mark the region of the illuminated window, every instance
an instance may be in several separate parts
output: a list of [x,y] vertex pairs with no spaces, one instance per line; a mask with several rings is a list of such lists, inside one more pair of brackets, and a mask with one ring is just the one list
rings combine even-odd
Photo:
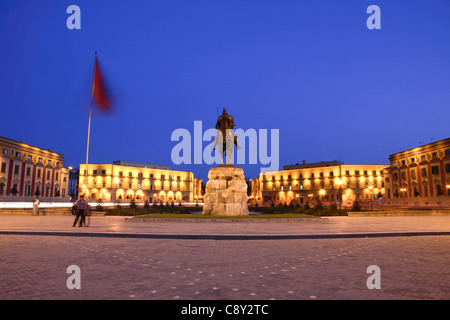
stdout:
[[422,168],[421,171],[421,176],[423,177],[427,177],[427,172],[426,168]]
[[439,166],[433,166],[431,167],[432,171],[431,169],[433,175],[438,175],[439,173]]

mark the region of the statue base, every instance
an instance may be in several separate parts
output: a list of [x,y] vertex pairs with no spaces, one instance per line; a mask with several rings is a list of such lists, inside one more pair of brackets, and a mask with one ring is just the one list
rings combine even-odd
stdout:
[[209,169],[208,177],[209,181],[207,183],[204,198],[203,215],[232,216],[245,216],[249,215],[247,203],[248,198],[247,193],[247,185],[245,181],[244,173],[242,168],[237,168],[232,165],[220,165],[216,168]]

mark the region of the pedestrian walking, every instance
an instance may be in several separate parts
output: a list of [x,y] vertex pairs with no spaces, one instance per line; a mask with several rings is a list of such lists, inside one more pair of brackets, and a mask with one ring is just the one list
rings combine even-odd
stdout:
[[79,200],[76,201],[77,212],[75,220],[73,224],[73,227],[75,227],[77,223],[78,219],[80,219],[79,223],[79,227],[82,227],[83,224],[85,224],[85,212],[86,202],[83,195],[81,195]]
[[76,216],[78,210],[77,209],[77,204],[78,203],[74,202],[72,208],[71,207],[71,212],[73,216]]
[[35,197],[33,204],[33,215],[39,215],[39,208],[40,202],[38,198],[39,197]]

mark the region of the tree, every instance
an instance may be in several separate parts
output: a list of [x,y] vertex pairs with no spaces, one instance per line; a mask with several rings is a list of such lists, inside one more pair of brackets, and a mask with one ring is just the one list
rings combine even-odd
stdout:
[[319,200],[316,204],[315,206],[317,210],[318,209],[322,210],[323,209],[323,205],[321,201]]
[[13,196],[15,196],[19,191],[18,192],[17,188],[15,184],[11,189],[10,191]]
[[361,211],[361,207],[359,201],[357,200],[355,200],[353,204],[352,209],[354,211]]
[[98,199],[97,202],[96,209],[97,211],[101,211],[103,209],[102,202],[103,204],[103,200],[102,199]]

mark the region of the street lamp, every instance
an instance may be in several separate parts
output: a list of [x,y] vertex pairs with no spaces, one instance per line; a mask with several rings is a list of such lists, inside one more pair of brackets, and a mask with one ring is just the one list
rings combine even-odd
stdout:
[[339,187],[338,188],[338,195],[339,211],[338,210],[340,216],[341,203],[342,201],[342,186],[343,182],[340,178],[339,180],[338,178],[337,183]]
[[85,199],[87,199],[87,196],[86,191],[87,193],[86,188],[87,188],[86,184],[83,184],[82,187]]
[[314,196],[314,194],[310,193],[307,195],[309,199],[309,201],[307,202],[311,203],[312,199]]
[[322,196],[326,193],[324,189],[321,189],[320,191],[320,195],[322,195]]
[[[113,184],[114,182],[113,186],[113,190],[112,190],[115,203],[117,200],[117,196],[116,191],[119,181],[120,180],[116,177],[115,179],[114,177]],[[111,199],[112,201],[112,196]]]
[[404,198],[407,190],[407,188],[400,188],[400,193],[401,191],[402,198]]

